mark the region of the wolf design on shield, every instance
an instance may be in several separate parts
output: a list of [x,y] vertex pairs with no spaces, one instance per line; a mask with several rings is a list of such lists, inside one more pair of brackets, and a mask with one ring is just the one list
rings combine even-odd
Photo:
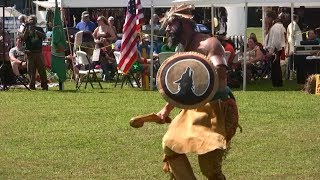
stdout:
[[173,83],[175,83],[179,84],[178,88],[178,92],[175,94],[179,97],[181,97],[181,99],[185,99],[182,97],[188,97],[188,99],[196,98],[197,96],[195,93],[195,88],[193,78],[193,70],[189,67],[187,67],[185,71],[181,76],[182,77]]

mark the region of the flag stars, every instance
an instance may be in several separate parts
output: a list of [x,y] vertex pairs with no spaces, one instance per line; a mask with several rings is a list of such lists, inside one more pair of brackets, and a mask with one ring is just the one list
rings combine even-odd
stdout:
[[136,14],[136,10],[135,5],[136,7],[135,0],[129,0],[129,3],[128,10],[130,14],[135,15]]

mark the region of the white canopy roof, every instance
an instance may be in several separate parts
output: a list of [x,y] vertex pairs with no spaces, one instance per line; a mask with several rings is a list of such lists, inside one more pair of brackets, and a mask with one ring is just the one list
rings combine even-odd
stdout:
[[175,3],[180,2],[186,2],[195,4],[197,6],[208,6],[212,5],[221,6],[239,6],[243,7],[247,2],[247,5],[252,7],[267,6],[285,6],[290,7],[292,2],[293,3],[295,7],[304,6],[309,7],[318,6],[320,5],[320,1],[318,0],[174,0]]
[[[58,0],[59,7],[62,1],[62,7],[77,8],[86,8],[105,7],[127,7],[128,3],[128,0],[79,0]],[[174,3],[170,0],[153,0],[153,3],[154,7],[171,7]],[[50,8],[55,6],[55,2],[54,0],[50,0],[48,1],[33,1],[34,3],[38,5],[46,8]],[[151,7],[152,0],[141,0],[142,6],[145,7]]]
[[[55,7],[55,1],[49,1],[51,0],[47,1],[34,1],[32,2],[42,7],[46,8],[50,8]],[[60,8],[60,0],[58,0],[58,4]]]
[[[296,6],[304,6],[309,7],[316,6],[320,6],[320,0],[141,0],[142,6],[145,7],[151,7],[152,3],[156,7],[169,7],[176,3],[185,2],[194,4],[198,7],[211,6],[211,5],[220,6],[244,6],[246,2],[250,6],[285,6],[290,7],[292,2]],[[63,7],[76,8],[84,8],[105,7],[126,7],[128,3],[128,0],[71,0],[58,0],[59,6],[61,1]],[[46,1],[34,1],[34,3],[47,8],[54,7],[54,0],[50,0]]]
[[[5,17],[17,17],[21,15],[21,13],[15,9],[11,7],[5,7]],[[2,8],[4,7],[0,7],[0,17],[3,17],[3,10]]]

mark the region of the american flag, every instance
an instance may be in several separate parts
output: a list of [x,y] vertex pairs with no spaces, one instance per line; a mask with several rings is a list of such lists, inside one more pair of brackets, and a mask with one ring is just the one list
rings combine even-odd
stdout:
[[142,7],[141,2],[140,0],[136,0],[136,6],[137,22],[137,26],[138,24],[137,28],[140,28],[141,24],[142,26],[144,22],[144,16]]
[[[123,36],[121,44],[120,54],[120,60],[118,65],[118,69],[123,71],[123,73],[127,74],[137,57],[137,27],[137,20],[141,20],[139,14],[143,12],[142,11],[141,3],[137,4],[135,0],[129,0],[126,16],[125,22],[123,28]],[[139,3],[140,1],[141,0],[137,0]],[[143,14],[142,17],[143,19]]]

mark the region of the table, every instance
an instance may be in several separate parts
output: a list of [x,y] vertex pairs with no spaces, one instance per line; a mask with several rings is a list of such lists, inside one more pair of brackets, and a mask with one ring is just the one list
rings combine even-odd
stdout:
[[297,72],[297,83],[300,84],[304,84],[309,75],[314,74],[320,73],[320,56],[301,55],[294,55],[294,64],[296,68]]

